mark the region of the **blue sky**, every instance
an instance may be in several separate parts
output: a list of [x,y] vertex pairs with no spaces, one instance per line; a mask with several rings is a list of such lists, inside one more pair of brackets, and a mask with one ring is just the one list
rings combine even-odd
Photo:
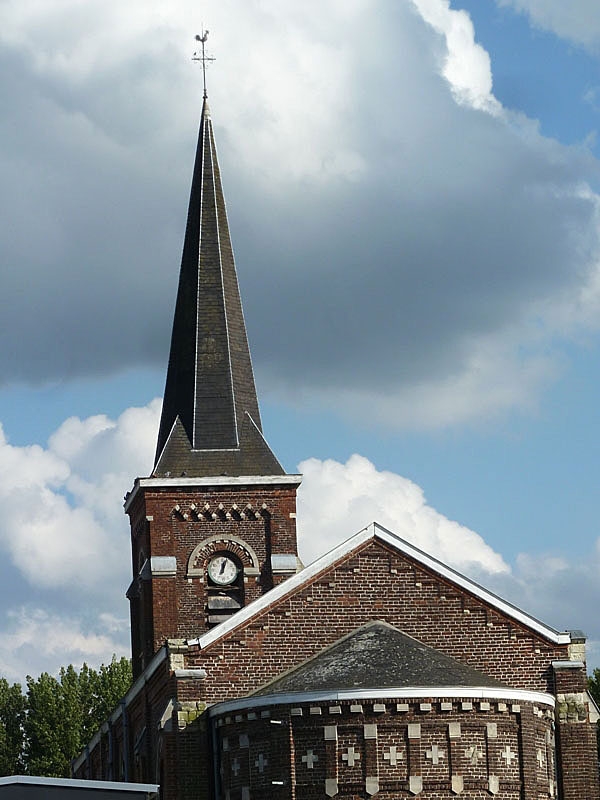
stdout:
[[[592,667],[600,663],[600,629],[593,613],[598,597],[597,455],[600,433],[596,399],[600,369],[596,284],[599,244],[600,15],[593,5],[579,0],[575,22],[562,18],[558,0],[543,12],[525,0],[346,2],[294,4],[205,0],[201,11],[217,61],[209,70],[209,88],[236,256],[267,439],[288,470],[305,469],[303,537],[309,558],[376,518],[559,628],[585,628]],[[95,662],[127,648],[127,530],[119,502],[135,476],[150,470],[158,405],[148,406],[162,391],[199,107],[199,76],[188,59],[200,21],[195,4],[178,0],[168,16],[152,1],[145,16],[93,1],[88,16],[77,14],[75,0],[52,0],[42,9],[30,2],[2,11],[3,156],[0,161],[5,206],[0,266],[6,301],[0,415],[7,442],[0,450],[0,473],[9,477],[0,496],[3,605],[0,670],[11,679],[70,660]],[[318,517],[329,459],[339,463],[327,492],[345,498],[343,483],[360,486],[361,503],[338,502],[338,516]]]

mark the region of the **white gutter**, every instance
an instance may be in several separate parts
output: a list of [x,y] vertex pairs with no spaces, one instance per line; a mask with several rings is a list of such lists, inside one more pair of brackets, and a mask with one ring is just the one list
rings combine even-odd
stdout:
[[467,687],[407,687],[402,688],[394,688],[359,690],[354,689],[313,692],[297,692],[247,697],[215,704],[208,709],[210,717],[263,706],[288,705],[342,701],[357,701],[361,700],[430,698],[441,699],[459,698],[510,701],[519,701],[545,705],[553,709],[555,705],[555,699],[551,695],[541,692],[505,688]]

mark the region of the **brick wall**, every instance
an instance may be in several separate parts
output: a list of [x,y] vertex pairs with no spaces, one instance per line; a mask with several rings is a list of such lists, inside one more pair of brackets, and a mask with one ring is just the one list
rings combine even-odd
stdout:
[[553,714],[549,706],[538,707],[529,702],[484,701],[468,696],[442,701],[437,697],[381,699],[365,701],[335,701],[265,707],[255,706],[220,715],[216,706],[214,721],[218,740],[217,755],[221,785],[219,796],[239,800],[269,796],[307,800],[321,800],[325,796],[361,798],[374,794],[383,800],[413,795],[440,800],[461,795],[472,799],[490,797],[538,800],[555,796]]
[[381,542],[371,541],[363,545],[348,558],[326,570],[290,596],[283,598],[201,651],[190,647],[186,663],[206,668],[210,677],[207,699],[211,702],[241,696],[256,689],[281,672],[316,654],[324,647],[373,619],[384,620],[411,636],[515,688],[552,692],[554,682],[551,661],[568,658],[567,645],[556,645],[486,605],[480,599],[449,583]]
[[[135,589],[130,595],[132,626],[132,658],[136,677],[167,638],[195,638],[208,628],[206,566],[213,553],[225,550],[234,553],[244,570],[243,601],[246,605],[273,587],[274,581],[271,566],[271,554],[297,554],[295,515],[296,487],[260,485],[220,488],[206,487],[140,492],[129,511],[132,535],[132,559]],[[153,556],[170,556],[176,559],[176,576],[153,576],[149,581],[137,578],[141,563]]]
[[[546,692],[558,696],[580,694],[585,681],[584,667],[554,671],[552,662],[568,661],[569,645],[558,645],[487,605],[480,598],[443,578],[378,539],[370,540],[291,593],[267,605],[247,622],[225,633],[203,649],[180,642],[170,643],[170,661],[130,705],[127,713],[139,728],[144,714],[137,704],[147,703],[151,708],[147,763],[156,765],[148,780],[160,780],[160,764],[163,770],[164,800],[209,800],[214,780],[209,730],[203,710],[207,704],[243,697],[372,619],[385,620],[402,631],[516,689]],[[491,710],[473,716],[501,722],[497,744],[471,729],[473,713],[462,716],[462,708],[453,710],[466,738],[474,738],[468,747],[486,744],[486,764],[501,757],[492,748],[510,745],[509,737],[518,735],[519,769],[517,778],[511,771],[515,762],[507,755],[506,771],[497,770],[503,797],[547,797],[550,790],[551,758],[546,749],[548,722],[523,703],[520,712]],[[558,778],[563,800],[599,800],[593,727],[571,707],[562,721],[557,703]],[[166,527],[174,497],[158,498],[153,522],[156,538]],[[188,587],[185,569],[194,541],[189,541],[178,550],[178,576],[161,580]],[[462,777],[475,785],[490,778],[480,775],[481,768],[466,762],[462,749]],[[175,668],[204,668],[205,680],[174,679]],[[160,726],[160,717],[169,698],[176,700],[170,726]],[[431,698],[432,714],[425,714],[443,741],[438,724],[448,725],[436,718],[439,698]],[[440,795],[434,789],[420,796],[432,798],[444,797],[451,773],[440,776]],[[458,765],[460,749],[446,731],[448,752]],[[362,721],[353,734],[366,760],[369,744],[360,738]],[[184,530],[203,530],[201,521],[191,523],[184,519],[176,522]],[[312,790],[298,784],[294,797],[312,799]],[[423,729],[422,739],[428,751],[438,741]],[[473,789],[470,798],[489,797],[489,789]],[[285,790],[275,786],[269,795],[287,797]],[[410,765],[417,757],[416,744],[408,755]],[[384,776],[387,762],[380,754],[379,765]],[[436,771],[420,776],[434,783]],[[298,741],[310,749],[298,727]],[[418,762],[425,771],[426,758],[420,753]],[[154,696],[141,697],[147,691],[155,691]],[[193,624],[194,637],[202,632]],[[290,761],[297,774],[300,764]],[[576,712],[579,721],[567,719]],[[382,728],[381,743],[388,735]],[[539,789],[546,779],[548,789]],[[273,766],[279,756],[271,755]]]
[[596,735],[595,726],[590,724],[587,697],[587,678],[585,668],[564,664],[555,664],[554,670],[557,705],[557,745],[561,770],[563,792],[565,798],[600,797],[600,787],[597,764],[589,755],[596,747]]

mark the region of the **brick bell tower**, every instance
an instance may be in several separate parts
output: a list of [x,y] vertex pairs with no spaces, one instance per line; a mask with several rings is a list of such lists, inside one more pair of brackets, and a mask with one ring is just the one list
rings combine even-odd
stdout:
[[137,478],[124,503],[131,525],[133,580],[126,594],[130,602],[133,671],[136,678],[166,639],[191,639],[225,620],[301,567],[297,554],[295,512],[300,475],[287,475],[263,437],[252,366],[243,315],[209,108],[204,95],[186,228],[165,390],[154,466],[151,477]]

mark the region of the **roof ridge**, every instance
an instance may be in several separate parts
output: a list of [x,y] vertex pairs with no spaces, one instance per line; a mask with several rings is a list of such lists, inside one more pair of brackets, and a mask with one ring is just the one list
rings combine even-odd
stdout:
[[369,541],[377,539],[395,548],[403,554],[474,595],[484,602],[495,607],[502,614],[510,617],[524,626],[556,644],[570,643],[570,635],[554,629],[491,592],[461,573],[421,550],[376,522],[372,522],[291,577],[272,589],[268,593],[253,601],[226,621],[195,639],[187,641],[204,649],[237,628],[246,624],[253,618],[312,580],[324,571]]

